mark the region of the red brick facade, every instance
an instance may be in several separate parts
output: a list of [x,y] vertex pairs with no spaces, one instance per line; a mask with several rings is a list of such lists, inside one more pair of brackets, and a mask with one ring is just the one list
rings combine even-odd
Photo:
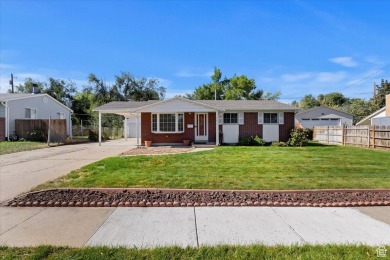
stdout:
[[[151,126],[151,113],[141,113],[141,142],[144,143],[144,141],[152,141],[152,143],[182,143],[183,140],[189,140],[193,142],[195,138],[195,128],[187,128],[187,125],[190,124],[195,125],[194,121],[195,119],[195,113],[184,113],[184,133],[152,133]],[[215,127],[216,129],[215,113],[208,113],[208,142],[216,142]]]
[[256,112],[247,112],[245,113],[244,114],[244,124],[239,126],[239,133],[240,137],[244,137],[259,136],[261,139],[263,136],[263,126],[258,124],[258,113]]
[[280,125],[279,126],[279,140],[282,142],[287,142],[289,138],[291,130],[294,128],[295,124],[295,116],[294,112],[284,112],[284,124]]
[[[184,113],[184,133],[152,133],[151,128],[151,113],[141,113],[141,140],[142,144],[146,141],[152,141],[152,143],[182,143],[183,140],[187,139],[193,142],[195,138],[195,128],[187,128],[188,123],[189,124],[195,125],[194,121],[195,119],[195,113],[188,113]],[[257,135],[263,139],[263,126],[258,124],[258,112],[246,112],[244,115],[244,124],[239,126],[240,137],[248,137]],[[284,112],[284,124],[279,125],[279,140],[285,142],[288,140],[290,132],[294,127],[294,112]],[[208,142],[216,142],[216,113],[208,113]],[[222,126],[219,126],[220,131],[222,131]]]

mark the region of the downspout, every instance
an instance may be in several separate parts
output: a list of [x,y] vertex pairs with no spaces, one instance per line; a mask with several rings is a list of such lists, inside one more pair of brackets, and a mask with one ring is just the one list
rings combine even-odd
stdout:
[[9,108],[7,102],[8,101],[5,101],[0,103],[5,107],[5,136],[8,141],[9,141]]

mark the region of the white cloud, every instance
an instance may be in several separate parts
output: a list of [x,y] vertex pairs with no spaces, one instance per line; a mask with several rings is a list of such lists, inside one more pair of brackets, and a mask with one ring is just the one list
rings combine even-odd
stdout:
[[282,80],[289,82],[298,81],[307,79],[311,77],[311,73],[303,72],[305,73],[289,74],[284,74],[280,77],[282,77]]
[[341,81],[347,77],[347,74],[344,72],[321,72],[316,75],[315,80],[319,82],[330,83],[336,83]]
[[354,67],[358,66],[358,63],[355,61],[354,61],[352,57],[337,57],[329,59],[332,62],[340,65],[346,67]]

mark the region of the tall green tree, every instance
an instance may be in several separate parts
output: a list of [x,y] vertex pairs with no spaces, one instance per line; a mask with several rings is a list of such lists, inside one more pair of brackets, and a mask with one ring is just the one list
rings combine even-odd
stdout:
[[43,92],[48,94],[63,104],[69,107],[71,107],[74,96],[76,92],[76,84],[71,81],[67,81],[59,79],[56,79],[49,77],[49,83],[47,87],[43,90]]
[[351,98],[347,104],[345,104],[342,110],[348,113],[353,115],[353,123],[355,124],[361,120],[365,117],[373,112],[372,102],[368,101],[363,100],[365,99],[355,98]]
[[327,94],[318,96],[318,101],[319,101],[321,105],[325,105],[325,106],[337,108],[337,107],[341,107],[347,103],[350,100],[341,93],[335,92],[334,92]]
[[301,100],[298,107],[306,109],[316,107],[321,105],[320,103],[313,95],[309,94],[310,95],[305,95]]
[[221,100],[238,100],[242,99],[253,100],[267,99],[271,100],[275,100],[279,98],[281,94],[280,92],[273,93],[269,92],[264,93],[264,90],[256,90],[256,84],[254,79],[250,79],[244,75],[239,76],[235,75],[231,78],[225,77],[222,81],[222,74],[221,70],[214,66],[214,72],[211,77],[212,81],[211,83],[203,84],[195,89],[193,93],[189,94],[185,94],[187,98],[199,100],[210,100],[214,99]]
[[[43,93],[43,92],[47,85],[45,82],[34,80],[32,78],[28,77],[29,78],[26,78],[23,84],[19,84],[18,86],[15,86],[15,92],[18,93],[33,93],[33,86],[35,85],[39,88],[37,89],[38,93]],[[9,91],[10,93],[10,90]]]
[[375,110],[377,110],[385,106],[385,99],[386,95],[390,94],[390,83],[386,80],[382,79],[380,85],[376,85],[376,93],[375,97],[371,99],[371,101]]
[[166,92],[166,88],[160,85],[159,80],[155,78],[150,78],[142,77],[136,78],[131,74],[127,72],[122,72],[119,76],[115,76],[115,83],[113,87],[117,91],[122,93],[124,99],[134,101],[160,100],[164,98]]
[[91,88],[86,86],[83,90],[75,95],[72,103],[72,107],[71,107],[74,113],[74,117],[72,117],[73,121],[73,124],[78,125],[81,123],[81,119],[84,123],[84,125],[89,124],[90,124],[92,117],[93,113],[92,110],[94,107],[94,93],[93,93]]

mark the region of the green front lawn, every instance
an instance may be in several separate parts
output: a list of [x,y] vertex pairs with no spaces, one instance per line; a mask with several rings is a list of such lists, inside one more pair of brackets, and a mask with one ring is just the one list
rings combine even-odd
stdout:
[[7,141],[2,141],[4,142],[0,142],[0,155],[5,154],[15,153],[17,152],[33,150],[48,147],[47,143],[38,142],[22,141],[17,141],[13,142]]
[[319,189],[342,188],[390,188],[390,151],[385,151],[343,146],[328,146],[316,144],[305,147],[237,147],[222,146],[210,151],[181,154],[154,156],[122,156],[108,158],[84,167],[54,181],[41,185],[37,189],[60,187],[132,187],[222,189]]
[[10,247],[0,247],[0,259],[165,259],[265,259],[355,259],[378,259],[376,253],[376,247],[365,246],[361,245],[357,246],[353,245],[335,245],[313,246],[309,245],[299,246],[279,246],[269,247],[261,245],[254,245],[250,246],[223,246],[211,247],[189,248],[171,247],[148,249],[126,248],[92,247],[76,248],[45,246],[35,247],[14,248]]

